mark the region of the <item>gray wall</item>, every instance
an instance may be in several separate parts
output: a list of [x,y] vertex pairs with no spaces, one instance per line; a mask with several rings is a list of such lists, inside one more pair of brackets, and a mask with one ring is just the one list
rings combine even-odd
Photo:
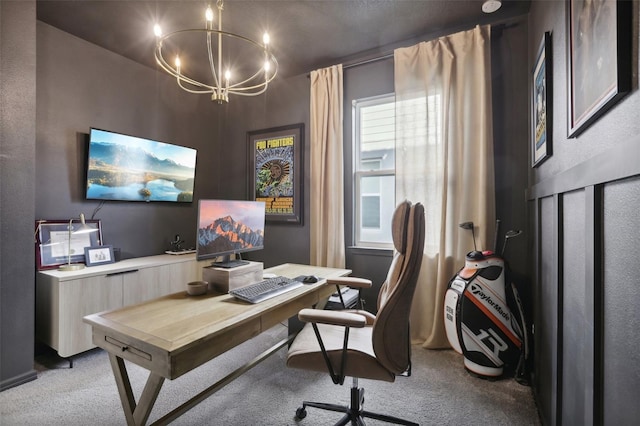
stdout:
[[534,257],[532,274],[535,296],[535,364],[534,389],[544,424],[562,424],[635,424],[640,414],[640,374],[640,356],[637,349],[640,344],[640,309],[639,265],[637,261],[637,243],[640,239],[640,112],[640,95],[638,91],[638,25],[640,13],[638,2],[633,2],[633,30],[630,36],[633,47],[633,90],[576,138],[567,138],[567,35],[565,2],[532,2],[529,20],[529,63],[531,68],[544,31],[552,31],[553,89],[553,155],[537,168],[529,170],[528,213],[532,237],[531,252]]
[[0,333],[0,391],[36,378],[33,366],[34,330],[34,307],[35,289],[33,277],[34,253],[32,241],[34,209],[34,188],[36,132],[34,125],[36,114],[35,68],[36,62],[36,50],[35,1],[10,2],[2,1],[0,5],[0,206],[0,322],[2,326]]
[[[94,127],[198,149],[194,199],[217,196],[220,185],[210,172],[223,156],[215,146],[220,122],[216,119],[217,106],[204,97],[189,94],[179,89],[169,77],[38,21],[37,26],[37,70],[36,179],[36,219],[69,219],[83,213],[90,218],[100,202],[84,200],[84,172],[89,129]],[[94,218],[102,220],[103,242],[121,248],[123,258],[160,254],[170,248],[169,241],[179,233],[189,247],[195,245],[197,203],[171,203],[117,202],[111,201],[104,204]]]
[[304,124],[304,181],[302,190],[304,199],[302,224],[298,225],[267,222],[265,229],[265,250],[247,253],[247,258],[263,262],[266,267],[288,262],[293,263],[308,263],[310,258],[309,205],[309,103],[310,99],[308,79],[304,74],[287,78],[279,78],[270,85],[266,93],[256,98],[249,97],[245,98],[239,97],[232,98],[227,106],[223,106],[219,112],[219,121],[225,124],[218,139],[218,149],[222,156],[216,176],[222,186],[219,191],[220,198],[245,199],[249,196],[249,179],[248,160],[250,153],[247,140],[247,132],[300,123]]

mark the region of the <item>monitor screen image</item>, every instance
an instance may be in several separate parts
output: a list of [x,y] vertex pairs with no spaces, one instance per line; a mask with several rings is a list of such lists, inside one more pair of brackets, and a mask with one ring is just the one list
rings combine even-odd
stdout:
[[194,186],[197,150],[190,148],[98,129],[91,127],[87,160],[86,179],[86,199],[98,200],[186,202],[192,202]]
[[196,243],[196,252],[197,260],[215,259],[222,257],[220,261],[213,264],[214,266],[229,267],[226,263],[232,260],[231,255],[251,251],[264,249],[265,209],[265,202],[252,201],[201,199],[198,204],[198,225]]

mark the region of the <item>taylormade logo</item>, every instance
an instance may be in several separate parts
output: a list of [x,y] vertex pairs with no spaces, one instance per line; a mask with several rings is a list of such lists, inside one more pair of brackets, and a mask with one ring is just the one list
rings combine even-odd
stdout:
[[471,287],[471,293],[476,296],[482,301],[486,304],[490,306],[501,316],[507,321],[510,321],[510,317],[509,313],[504,310],[501,305],[492,299],[490,295],[485,294],[481,286],[477,284],[473,283]]

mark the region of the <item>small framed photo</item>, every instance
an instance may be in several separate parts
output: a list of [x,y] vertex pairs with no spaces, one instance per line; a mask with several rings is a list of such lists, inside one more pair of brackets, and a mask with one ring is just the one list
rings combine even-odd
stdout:
[[303,189],[303,175],[304,123],[248,132],[247,137],[249,148],[249,194],[250,200],[266,202],[266,221],[302,225]]
[[114,263],[114,259],[113,246],[111,245],[102,245],[104,246],[87,247],[84,249],[86,266],[94,266],[112,263]]
[[552,120],[553,116],[552,89],[551,32],[545,32],[538,51],[535,64],[532,75],[532,166],[537,167],[552,154]]
[[83,226],[79,219],[59,220],[43,220],[35,221],[35,234],[36,266],[38,270],[53,269],[68,263],[85,263],[84,248],[102,245],[102,232],[100,220],[87,219]]

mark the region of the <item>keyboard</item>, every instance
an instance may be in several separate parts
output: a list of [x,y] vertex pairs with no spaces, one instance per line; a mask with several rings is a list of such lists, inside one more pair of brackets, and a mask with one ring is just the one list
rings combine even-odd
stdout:
[[229,291],[229,294],[244,301],[255,304],[290,291],[303,286],[301,282],[280,276],[277,277],[266,279],[257,283]]

